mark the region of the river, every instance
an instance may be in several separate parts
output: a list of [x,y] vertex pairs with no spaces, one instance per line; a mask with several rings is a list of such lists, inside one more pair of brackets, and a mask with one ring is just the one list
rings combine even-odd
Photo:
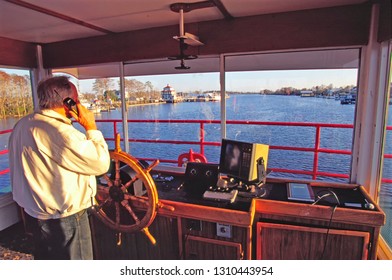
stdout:
[[[227,120],[242,120],[280,122],[292,122],[342,124],[354,124],[355,105],[343,105],[338,101],[331,99],[308,97],[269,95],[231,95],[227,100]],[[315,128],[310,127],[255,126],[249,125],[227,125],[227,138],[278,146],[289,146],[313,148],[315,144]],[[185,102],[173,104],[157,104],[138,106],[131,106],[128,110],[128,119],[169,120],[220,120],[220,102]],[[129,123],[129,138],[147,139],[199,141],[199,124],[187,124]],[[177,159],[178,155],[188,151],[191,147],[194,151],[199,152],[199,146],[159,144],[130,143],[130,153],[137,157]],[[268,168],[277,168],[308,170],[312,170],[313,164],[313,153],[292,151],[270,150]],[[320,148],[343,150],[351,150],[353,129],[323,128],[321,132]],[[350,167],[350,157],[346,155],[327,154],[319,153],[319,171],[348,174]],[[220,142],[221,129],[219,124],[205,124],[205,141],[214,142]],[[205,147],[205,154],[209,162],[219,162],[220,147]],[[95,119],[121,119],[121,111],[114,110],[97,114]],[[106,137],[113,137],[113,131],[111,123],[98,123],[98,127]],[[17,119],[10,118],[5,120],[0,120],[0,130],[12,128]],[[8,134],[0,136],[0,149],[7,149]],[[389,132],[387,143],[387,153],[392,154],[392,136]],[[6,156],[0,156],[0,170],[4,169],[8,164]],[[386,160],[386,178],[392,178],[390,161]],[[391,112],[389,112],[389,123],[392,123]],[[1,184],[8,183],[2,177]],[[109,143],[109,147],[113,147],[113,143]],[[122,132],[122,127],[117,128]]]

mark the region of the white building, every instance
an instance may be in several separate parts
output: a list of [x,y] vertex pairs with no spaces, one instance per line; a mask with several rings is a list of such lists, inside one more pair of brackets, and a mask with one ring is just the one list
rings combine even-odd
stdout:
[[174,88],[173,88],[168,84],[166,87],[165,86],[161,92],[161,96],[163,100],[167,103],[175,103],[180,101],[181,99],[179,95],[177,93]]

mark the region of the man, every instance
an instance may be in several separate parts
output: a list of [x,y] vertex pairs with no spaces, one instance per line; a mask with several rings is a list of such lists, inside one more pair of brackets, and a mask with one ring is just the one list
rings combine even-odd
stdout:
[[[65,76],[49,77],[38,84],[37,92],[39,101],[39,110],[21,119],[15,126],[9,140],[9,152],[10,170],[13,198],[24,211],[26,226],[33,232],[34,249],[34,259],[92,259],[93,255],[91,237],[87,209],[92,206],[96,192],[96,181],[95,176],[107,172],[110,162],[108,147],[101,132],[97,130],[93,113],[80,104],[76,87]],[[72,110],[62,102],[68,97],[72,98],[76,103],[77,110]],[[85,135],[73,127],[70,118],[74,118],[86,131]]]

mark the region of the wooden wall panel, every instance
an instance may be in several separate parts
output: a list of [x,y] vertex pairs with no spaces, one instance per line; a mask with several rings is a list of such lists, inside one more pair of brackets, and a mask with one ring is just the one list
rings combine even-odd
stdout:
[[150,225],[149,229],[151,233],[155,238],[157,243],[154,247],[143,232],[129,233],[121,233],[121,244],[117,246],[118,234],[119,233],[109,228],[100,221],[93,215],[90,215],[90,223],[92,231],[94,254],[94,259],[109,260],[122,260],[126,259],[147,260],[151,259],[155,260],[170,259],[179,259],[179,250],[176,229],[177,231],[177,220],[172,218],[161,216],[157,216],[153,223]]
[[92,64],[114,62],[143,59],[151,59],[169,56],[178,55],[178,44],[172,37],[178,33],[178,26],[155,28],[129,32],[85,38],[47,44],[43,46],[44,67],[49,68],[70,66]]
[[380,42],[392,39],[392,4],[390,0],[379,0],[380,4],[380,18],[378,36],[378,41]]
[[331,8],[291,12],[249,17],[239,18],[231,22],[221,21],[217,21],[213,24],[214,28],[212,30],[210,24],[205,23],[201,23],[199,28],[202,40],[207,44],[201,50],[201,54],[208,54],[218,51],[221,53],[227,52],[250,51],[262,51],[304,48],[327,47],[351,45],[363,45],[367,43],[370,18],[370,6],[366,5],[359,6],[345,6],[337,8]]
[[[324,47],[359,45],[367,44],[369,27],[371,6],[367,4],[283,13],[239,18],[232,20],[221,20],[188,24],[184,27],[187,32],[197,34],[205,45],[197,48],[193,47],[188,47],[187,54],[209,55],[233,52],[242,52]],[[163,58],[179,54],[178,44],[172,37],[178,33],[178,25],[172,26],[114,34],[47,44],[43,46],[44,68],[51,68],[101,63],[146,59]]]
[[36,45],[34,44],[0,37],[0,65],[6,66],[10,66],[26,68],[34,68],[37,66],[36,55]]

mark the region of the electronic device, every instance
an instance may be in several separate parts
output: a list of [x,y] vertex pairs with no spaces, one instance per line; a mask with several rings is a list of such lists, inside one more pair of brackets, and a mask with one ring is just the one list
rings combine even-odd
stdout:
[[314,202],[315,198],[314,193],[310,185],[305,183],[300,183],[291,182],[287,183],[287,196],[289,200],[298,201],[310,202]]
[[243,142],[234,140],[222,139],[222,143],[219,166],[220,173],[226,174],[229,177],[234,178],[246,182],[262,181],[266,176],[267,165],[269,149],[269,145],[254,143]]
[[183,187],[184,191],[189,195],[201,198],[204,192],[211,186],[215,187],[217,183],[218,179],[219,171],[219,165],[217,164],[208,163],[192,162],[188,162],[186,167],[185,176]]
[[68,109],[69,110],[73,112],[77,115],[78,115],[78,110],[76,104],[76,103],[72,98],[68,97],[63,100],[63,103]]
[[206,190],[203,195],[203,198],[209,200],[217,201],[222,202],[226,202],[233,203],[236,199],[238,192],[239,191],[235,189],[225,188],[219,189],[221,188],[210,187],[209,190]]

